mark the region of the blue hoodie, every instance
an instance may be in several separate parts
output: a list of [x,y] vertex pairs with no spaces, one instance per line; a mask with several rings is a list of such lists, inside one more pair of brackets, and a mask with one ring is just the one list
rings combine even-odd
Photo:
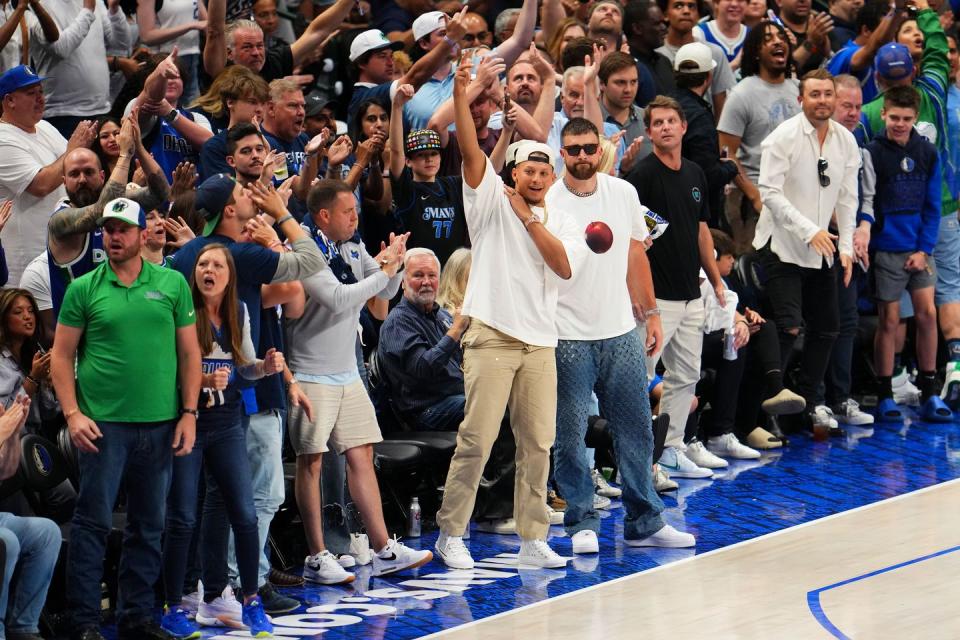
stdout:
[[[884,132],[867,145],[876,175],[876,192],[874,200],[874,214],[876,219],[872,230],[871,249],[888,252],[908,252],[923,251],[931,255],[937,242],[939,229],[941,202],[941,171],[936,147],[913,129],[907,144],[902,146],[888,138]],[[862,214],[857,219],[870,219]]]

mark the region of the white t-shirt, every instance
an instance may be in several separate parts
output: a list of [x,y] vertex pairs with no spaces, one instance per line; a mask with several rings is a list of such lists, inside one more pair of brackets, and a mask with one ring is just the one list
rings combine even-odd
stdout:
[[[0,48],[0,73],[4,72],[21,64],[22,44],[22,33],[19,26],[14,29],[12,36],[6,46]],[[28,40],[32,40],[34,31],[39,28],[39,24],[35,16],[31,11],[27,11],[24,16],[28,32]],[[12,2],[8,2],[0,8],[0,25],[4,25],[12,18],[15,11]]]
[[[503,182],[487,159],[482,181],[474,191],[465,181],[463,187],[464,209],[472,244],[472,263],[462,313],[525,343],[538,346],[555,347],[557,343],[556,308],[560,278],[547,265],[505,195]],[[574,278],[582,264],[587,248],[581,232],[568,212],[548,205],[545,210],[537,207],[532,208],[545,222],[546,228],[563,243]]]
[[48,252],[44,250],[27,265],[19,282],[19,287],[28,291],[34,296],[40,311],[53,309],[48,256]]
[[636,328],[627,283],[628,256],[631,238],[642,242],[649,234],[643,215],[646,209],[639,201],[636,190],[630,183],[603,173],[597,173],[597,190],[589,197],[580,197],[572,194],[560,179],[548,191],[546,203],[549,210],[558,209],[570,213],[575,220],[579,235],[584,238],[586,228],[591,222],[602,221],[610,227],[613,235],[613,245],[603,254],[589,254],[579,270],[561,290],[557,310],[557,325],[559,338],[565,340],[601,340],[624,335]]
[[[161,10],[156,15],[156,27],[162,29],[171,28],[199,20],[198,0],[164,0]],[[200,35],[198,30],[191,30],[178,37],[153,47],[157,51],[166,53],[172,51],[174,44],[178,47],[180,55],[200,54]]]
[[60,199],[67,196],[62,184],[41,199],[31,195],[26,189],[43,167],[53,162],[66,151],[67,142],[54,127],[44,120],[37,123],[35,133],[28,133],[11,124],[0,123],[0,200],[14,200],[12,215],[0,234],[4,246],[11,282],[19,282],[23,269],[37,254],[46,249],[47,224]]

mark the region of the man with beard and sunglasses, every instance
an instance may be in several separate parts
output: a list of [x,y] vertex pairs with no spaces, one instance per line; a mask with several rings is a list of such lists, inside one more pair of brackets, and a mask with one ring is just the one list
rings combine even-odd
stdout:
[[[802,112],[777,127],[762,144],[759,184],[763,205],[753,244],[760,251],[767,279],[766,291],[779,333],[782,370],[786,371],[801,325],[804,329],[804,346],[795,390],[807,403],[806,426],[840,432],[832,410],[817,403],[818,387],[823,381],[839,325],[836,253],[844,273],[844,286],[850,283],[853,266],[853,231],[858,208],[858,184],[860,153],[852,133],[832,118],[836,101],[834,77],[823,68],[805,74],[800,86]],[[837,235],[828,231],[834,213],[837,221]]]
[[471,74],[471,61],[463,60],[456,74],[454,93],[456,131],[463,159],[463,194],[465,215],[473,245],[473,261],[462,312],[472,322],[462,337],[466,406],[437,519],[440,532],[435,548],[440,559],[451,569],[472,569],[475,564],[462,539],[472,513],[484,465],[499,433],[501,421],[508,404],[517,448],[517,464],[514,491],[514,515],[521,542],[517,562],[535,567],[558,568],[567,563],[546,544],[549,523],[546,500],[550,450],[556,435],[556,303],[560,281],[569,279],[579,268],[586,246],[569,212],[548,206],[543,202],[555,176],[554,153],[546,144],[524,140],[514,145],[516,165],[512,170],[516,188],[507,188],[479,147],[466,93]]
[[[47,224],[47,250],[32,260],[25,270],[19,285],[34,294],[46,328],[52,332],[55,328],[57,315],[68,285],[106,260],[100,227],[97,223],[105,203],[119,197],[125,197],[136,202],[146,211],[157,208],[168,198],[170,187],[161,168],[144,146],[134,115],[123,120],[119,139],[120,155],[107,183],[98,157],[90,149],[80,148],[69,152],[64,159],[64,183],[67,197],[61,200]],[[128,178],[134,157],[139,161],[147,178],[148,187],[127,191]]]
[[[595,489],[587,459],[584,440],[594,389],[598,397],[601,413],[609,423],[621,478],[625,511],[624,535],[627,546],[688,547],[695,545],[694,536],[677,531],[659,517],[664,506],[654,490],[652,472],[653,436],[644,355],[655,353],[663,341],[660,317],[652,312],[657,305],[644,242],[649,234],[644,218],[645,208],[641,205],[636,192],[628,182],[597,171],[600,160],[599,132],[594,124],[584,118],[572,118],[560,133],[566,174],[547,191],[546,208],[571,212],[581,230],[600,223],[611,229],[613,245],[606,252],[590,257],[559,296],[557,308],[557,437],[554,456],[556,480],[567,504],[563,520],[575,553],[597,553],[600,518],[592,503]],[[636,329],[636,321],[647,319],[646,346]],[[647,312],[635,314],[632,301]]]

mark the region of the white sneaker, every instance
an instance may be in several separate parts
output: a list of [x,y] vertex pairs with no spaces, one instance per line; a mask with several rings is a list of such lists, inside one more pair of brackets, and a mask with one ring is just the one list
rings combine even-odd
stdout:
[[733,433],[728,433],[721,436],[710,438],[707,444],[708,449],[715,455],[737,459],[756,459],[761,457],[760,452],[740,443]]
[[479,531],[502,535],[511,535],[516,534],[516,523],[513,517],[494,520],[484,520],[476,522],[476,527]]
[[623,494],[621,489],[610,485],[602,473],[598,470],[594,469],[591,473],[595,489],[595,493],[606,498],[618,498]]
[[608,509],[611,505],[611,501],[609,498],[602,496],[598,494],[594,494],[593,499],[593,510]]
[[197,587],[197,591],[184,595],[181,601],[180,608],[187,612],[187,618],[193,620],[194,620],[200,604],[203,600],[203,585],[202,581],[198,581]]
[[557,525],[563,525],[564,517],[564,512],[555,510],[549,505],[547,505],[547,509],[549,521],[550,526]]
[[710,469],[700,467],[687,458],[683,452],[674,447],[666,447],[658,463],[668,473],[671,478],[708,478],[712,477],[713,473]]
[[[860,426],[874,424],[874,416],[861,410],[858,403],[850,397],[838,406],[835,415],[838,422],[849,425]],[[958,382],[960,382],[960,375],[958,375]]]
[[354,581],[355,576],[344,569],[333,554],[325,550],[315,555],[305,557],[303,576],[306,581],[326,585],[347,584]]
[[817,405],[810,414],[811,421],[814,427],[821,426],[831,429],[835,429],[839,426],[832,409],[824,405]]
[[228,627],[236,629],[247,629],[242,620],[242,605],[236,598],[230,585],[226,585],[221,595],[209,603],[200,601],[195,619],[198,624],[205,626]]
[[946,375],[944,385],[940,395],[943,401],[955,412],[960,408],[960,362],[950,362],[947,364]]
[[911,382],[905,367],[900,374],[892,378],[891,383],[895,403],[907,406],[919,406],[921,401],[921,394],[919,389]]
[[728,462],[708,451],[702,442],[697,439],[695,439],[688,444],[685,453],[686,457],[694,464],[699,467],[706,469],[714,469],[725,468],[728,466]]
[[518,565],[522,567],[551,568],[560,568],[566,566],[567,559],[560,556],[554,552],[544,540],[522,540],[518,557]]
[[652,547],[683,548],[695,546],[696,540],[694,536],[688,533],[681,532],[669,525],[665,526],[649,537],[637,540],[625,540],[626,546],[637,547]]
[[373,552],[370,548],[368,537],[366,534],[352,533],[350,542],[349,553],[355,560],[357,565],[361,566],[371,564]]
[[355,558],[349,554],[339,554],[335,557],[338,563],[341,567],[345,569],[354,568],[357,564]]
[[395,538],[391,538],[383,550],[373,555],[373,575],[380,576],[406,570],[417,568],[426,564],[433,559],[433,553],[428,550],[418,550],[408,547]]
[[599,547],[596,532],[587,528],[576,533],[571,537],[573,554],[584,554],[599,553]]
[[660,493],[678,489],[679,486],[677,482],[672,480],[664,469],[659,464],[655,465],[654,480],[655,492]]
[[435,545],[435,550],[439,558],[451,569],[470,569],[474,568],[474,561],[469,551],[463,543],[462,538],[457,536],[449,536],[441,531]]

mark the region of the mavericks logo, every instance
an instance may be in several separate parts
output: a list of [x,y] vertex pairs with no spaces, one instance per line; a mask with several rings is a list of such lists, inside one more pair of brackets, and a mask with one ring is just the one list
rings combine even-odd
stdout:
[[701,192],[699,188],[697,187],[693,187],[691,191],[691,193],[695,202],[699,203],[701,200]]

